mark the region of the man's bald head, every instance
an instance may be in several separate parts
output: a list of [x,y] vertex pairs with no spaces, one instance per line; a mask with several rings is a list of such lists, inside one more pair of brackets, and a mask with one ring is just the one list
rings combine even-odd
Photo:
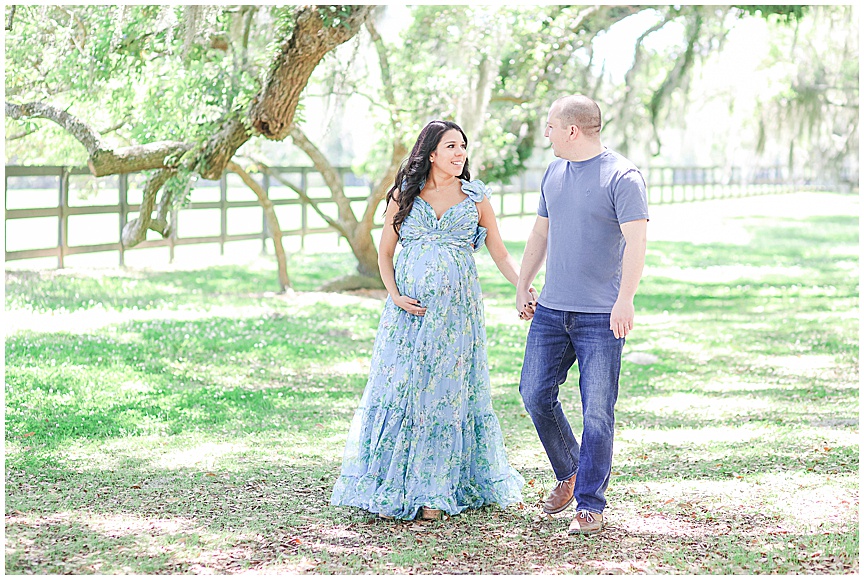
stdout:
[[565,126],[575,125],[587,137],[594,138],[598,136],[602,126],[600,109],[596,102],[584,95],[572,95],[557,99],[552,105],[553,115],[562,121]]

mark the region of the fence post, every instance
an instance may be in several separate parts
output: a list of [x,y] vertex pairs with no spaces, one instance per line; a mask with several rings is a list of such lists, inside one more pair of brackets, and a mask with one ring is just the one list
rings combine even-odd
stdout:
[[[664,194],[668,188],[668,193],[669,199],[668,203],[675,203],[675,180],[674,169],[670,168],[667,168],[663,170],[664,172],[664,177],[663,181],[664,185]],[[666,179],[667,175],[669,177],[668,184]]]
[[[674,203],[674,170],[667,168],[662,169],[663,175],[662,181],[663,187],[663,194],[665,197],[668,188],[668,203]],[[661,196],[661,203],[663,203],[663,200]],[[667,184],[667,175],[669,179]]]
[[300,188],[304,195],[304,198],[301,198],[301,242],[300,246],[301,250],[305,250],[305,239],[308,227],[307,216],[307,205],[305,200],[305,196],[307,193],[307,175],[305,167],[301,167],[301,175]]
[[[266,211],[262,204],[262,246],[261,255],[267,255],[268,224],[267,219]],[[269,199],[269,188],[270,182],[268,174],[264,173],[262,175],[262,186],[264,190],[265,197]]]
[[227,178],[224,171],[219,180],[220,194],[220,256],[224,256],[227,232]]
[[64,269],[64,260],[68,242],[68,219],[67,210],[69,191],[69,173],[68,168],[62,166],[60,174],[59,199],[58,249],[58,269]]
[[[686,173],[687,177],[684,184],[684,191],[686,192],[684,195],[684,201],[696,201],[696,186],[692,184],[696,179],[696,169],[692,167],[688,168]],[[689,194],[690,199],[686,199]]]
[[119,219],[120,233],[119,256],[119,265],[121,268],[125,266],[125,248],[123,244],[123,231],[127,223],[128,205],[128,174],[124,173],[119,175],[119,182],[118,186],[120,213]]
[[171,210],[171,223],[169,239],[169,263],[173,264],[175,260],[175,249],[177,234],[179,228],[178,217],[178,211],[176,208]]
[[520,194],[521,198],[520,203],[520,211],[519,213],[520,217],[524,217],[526,215],[525,208],[525,200],[527,183],[526,178],[526,171],[523,171],[520,175]]
[[[343,184],[343,192],[345,192],[345,185],[344,175],[345,171],[344,168],[338,167],[340,168],[336,168],[337,174],[338,172],[339,177]],[[337,248],[341,247],[342,237],[338,232],[334,232],[337,238],[336,243]],[[349,200],[349,208],[351,202]],[[346,194],[347,196],[347,191]]]

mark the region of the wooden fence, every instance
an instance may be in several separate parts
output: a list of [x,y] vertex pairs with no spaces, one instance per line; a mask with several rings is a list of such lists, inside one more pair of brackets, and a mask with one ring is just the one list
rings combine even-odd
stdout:
[[[124,174],[97,179],[91,177],[86,168],[5,166],[6,261],[39,258],[56,258],[58,268],[63,268],[66,256],[113,251],[119,252],[119,265],[124,266],[126,253],[146,248],[167,247],[172,262],[175,247],[183,245],[217,243],[223,255],[226,243],[247,240],[260,240],[262,252],[266,252],[269,238],[262,210],[259,228],[252,232],[230,233],[229,212],[236,209],[260,207],[256,199],[238,179],[236,187],[229,184],[229,173],[216,182],[199,182],[193,192],[206,192],[218,188],[218,195],[202,201],[193,193],[191,200],[172,213],[173,233],[164,240],[154,232],[148,232],[148,239],[128,250],[120,241],[123,228],[137,213],[141,193],[135,183],[143,180],[142,175]],[[780,193],[803,189],[792,184],[780,167],[760,168],[746,173],[738,169],[722,169],[714,167],[654,167],[645,172],[649,187],[649,205]],[[535,215],[542,169],[530,169],[505,186],[493,186],[499,218]],[[310,223],[310,205],[288,188],[277,183],[275,188],[267,174],[258,176],[276,208],[294,207],[292,225],[283,224],[283,236],[299,236],[301,249],[306,246],[306,236],[334,231],[313,213],[321,224]],[[70,217],[117,214],[116,234],[111,242],[69,245]],[[48,218],[56,221],[56,244],[52,242],[41,248],[10,249],[10,226],[15,220]],[[329,194],[316,170],[310,167],[275,167],[275,171],[313,198],[326,203]],[[219,233],[210,235],[179,236],[185,216],[190,223],[198,210],[217,210],[219,214]],[[351,203],[364,202],[372,184],[354,175],[349,168],[340,168]],[[73,195],[78,182],[97,191],[116,193],[116,202],[106,203],[94,202],[81,193]],[[26,195],[42,198],[42,207],[26,206]],[[10,194],[17,194],[14,203],[10,204]],[[233,190],[242,194],[231,200]]]

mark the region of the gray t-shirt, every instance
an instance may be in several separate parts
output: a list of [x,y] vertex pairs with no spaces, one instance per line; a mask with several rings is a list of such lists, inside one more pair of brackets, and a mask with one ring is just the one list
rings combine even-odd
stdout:
[[594,158],[579,162],[557,159],[548,166],[542,181],[538,215],[549,218],[545,282],[538,302],[545,307],[557,310],[591,313],[610,313],[619,294],[625,241],[619,225],[633,220],[648,219],[647,194],[644,178],[634,164],[616,152],[607,149]]

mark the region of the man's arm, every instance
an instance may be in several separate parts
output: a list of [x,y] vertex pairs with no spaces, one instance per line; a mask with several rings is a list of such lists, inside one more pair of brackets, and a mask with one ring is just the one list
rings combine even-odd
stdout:
[[549,219],[538,215],[534,226],[527,240],[520,268],[519,278],[516,286],[517,290],[516,302],[520,317],[527,321],[533,318],[533,309],[526,309],[527,305],[535,299],[528,290],[544,262],[546,257]]
[[635,314],[634,301],[635,294],[643,271],[647,244],[647,219],[626,222],[620,225],[621,230],[626,242],[623,258],[621,283],[618,297],[610,315],[610,327],[616,338],[626,337],[633,328]]

